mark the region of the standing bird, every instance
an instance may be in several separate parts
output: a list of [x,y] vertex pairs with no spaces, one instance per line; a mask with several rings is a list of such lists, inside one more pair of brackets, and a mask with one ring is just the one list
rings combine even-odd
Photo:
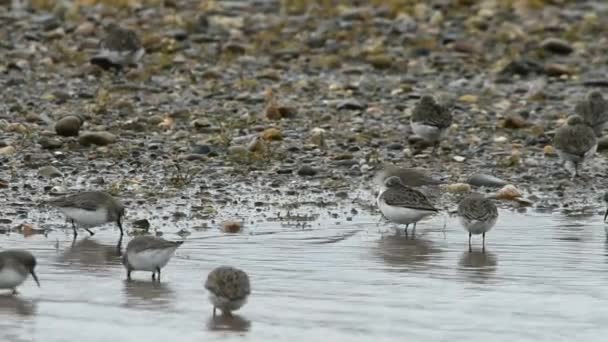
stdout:
[[573,179],[578,175],[578,171],[585,160],[593,156],[597,149],[598,144],[596,136],[592,128],[587,125],[579,115],[573,115],[567,118],[567,123],[557,129],[554,138],[553,144],[563,164],[565,169],[571,173]]
[[592,128],[597,136],[601,136],[603,130],[608,124],[608,101],[605,100],[600,92],[596,90],[590,92],[586,95],[585,99],[580,101],[575,107],[575,113],[583,118],[584,122]]
[[440,144],[441,140],[445,133],[452,123],[452,115],[450,110],[447,105],[438,104],[432,96],[428,95],[424,95],[414,108],[410,122],[412,130],[415,134],[421,137],[427,143],[433,144],[433,148],[432,152],[435,153]]
[[460,201],[457,212],[461,223],[469,233],[469,252],[472,252],[471,242],[471,238],[473,234],[477,235],[482,234],[483,242],[482,252],[485,252],[485,235],[496,223],[498,216],[498,212],[496,206],[490,197],[485,197],[480,194],[473,194],[466,197]]
[[439,211],[430,202],[424,194],[403,184],[398,176],[391,176],[385,180],[386,190],[380,193],[377,199],[377,205],[384,216],[390,221],[399,224],[406,224],[405,231],[406,235],[409,224],[414,224],[412,235],[413,238],[415,234],[416,223],[425,217],[432,215]]
[[106,36],[101,40],[99,48],[99,53],[90,60],[91,64],[95,64],[105,69],[114,68],[118,71],[126,66],[137,65],[139,61],[145,53],[144,49],[141,42],[136,33],[132,30],[122,27],[115,23],[110,23],[106,29]]
[[210,272],[205,283],[205,287],[210,293],[209,298],[213,305],[213,316],[216,316],[216,309],[220,309],[224,315],[230,316],[232,311],[240,309],[246,302],[251,291],[249,277],[244,271],[230,266],[220,266]]
[[116,222],[120,230],[120,236],[123,236],[122,220],[125,213],[124,205],[119,201],[106,192],[98,191],[87,191],[46,202],[61,211],[71,221],[75,239],[77,235],[77,229],[75,223],[82,224],[91,236],[95,234],[87,227],[95,227],[110,222]]
[[30,273],[36,282],[39,288],[41,286],[35,273],[36,259],[29,251],[17,249],[13,249],[0,252],[0,289],[13,289],[13,294],[17,294],[16,287],[22,284]]
[[178,247],[182,245],[184,241],[169,241],[159,237],[145,236],[140,236],[133,239],[127,244],[126,251],[123,256],[122,262],[127,271],[127,279],[131,281],[131,271],[147,271],[152,272],[152,280],[156,280],[160,281],[161,270],[169,261]]

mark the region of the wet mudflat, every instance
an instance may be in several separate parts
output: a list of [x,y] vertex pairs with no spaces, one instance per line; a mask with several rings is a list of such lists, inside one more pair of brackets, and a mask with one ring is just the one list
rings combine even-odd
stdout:
[[[481,239],[474,239],[474,252],[467,253],[466,235],[455,218],[449,218],[444,230],[444,217],[438,216],[420,224],[415,241],[396,234],[387,223],[377,224],[377,215],[360,214],[347,222],[317,209],[320,218],[303,226],[278,221],[249,224],[241,234],[223,234],[214,229],[194,231],[164,270],[161,284],[151,283],[149,273],[135,273],[134,281],[128,282],[116,253],[117,231],[109,226],[98,230],[93,238],[80,237],[73,245],[69,230],[62,230],[60,224],[46,236],[0,235],[0,247],[18,246],[32,250],[39,259],[38,271],[42,286],[39,290],[31,280],[23,286],[19,296],[0,295],[0,339],[7,341],[109,341],[164,341],[178,337],[184,341],[207,340],[277,340],[308,341],[322,336],[331,341],[393,340],[400,336],[419,341],[491,339],[495,341],[531,340],[540,341],[570,340],[575,337],[587,341],[601,340],[608,330],[605,324],[608,318],[608,245],[601,217],[596,215],[575,218],[546,214],[520,214],[501,209],[499,223],[488,235],[486,254],[480,253]],[[220,264],[230,264],[247,270],[252,280],[252,294],[248,303],[233,319],[213,318],[203,281],[209,271]],[[181,239],[168,228],[164,230],[164,238]]]

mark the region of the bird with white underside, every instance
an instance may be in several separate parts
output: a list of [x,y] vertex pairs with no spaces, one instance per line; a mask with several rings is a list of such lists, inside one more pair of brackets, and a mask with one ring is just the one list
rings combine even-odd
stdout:
[[469,232],[469,252],[472,252],[471,241],[472,235],[477,235],[481,234],[483,239],[482,246],[482,252],[485,252],[485,236],[488,231],[493,228],[497,221],[498,217],[498,210],[493,200],[494,196],[490,196],[486,197],[481,194],[474,193],[463,198],[459,203],[457,213],[461,223],[465,229]]
[[565,124],[557,129],[553,140],[553,144],[557,153],[560,158],[565,169],[570,172],[573,180],[579,174],[579,170],[585,161],[591,158],[595,153],[597,149],[598,143],[595,133],[592,128],[588,126],[580,116],[576,115],[571,115],[567,120]]
[[17,294],[16,288],[21,285],[27,278],[30,274],[40,288],[40,284],[38,278],[35,272],[36,262],[36,258],[29,251],[18,249],[11,249],[0,252],[0,289],[11,289],[13,294]]
[[439,211],[433,206],[425,195],[419,191],[407,186],[403,184],[399,177],[395,176],[391,176],[385,180],[386,190],[380,193],[377,199],[377,205],[384,217],[394,223],[406,225],[405,232],[407,235],[407,230],[410,224],[414,225],[412,233],[412,237],[414,237],[417,222],[426,217],[434,214]]
[[131,272],[136,271],[145,271],[152,272],[152,280],[160,281],[161,273],[161,269],[166,266],[168,262],[174,254],[177,248],[183,244],[183,241],[169,241],[159,237],[147,236],[138,236],[131,240],[127,245],[126,250],[122,258],[122,262],[127,272],[127,280],[131,280]]

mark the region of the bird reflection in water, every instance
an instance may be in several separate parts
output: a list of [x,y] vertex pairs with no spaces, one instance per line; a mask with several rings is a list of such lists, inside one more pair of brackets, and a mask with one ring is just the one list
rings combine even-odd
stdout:
[[251,321],[239,315],[233,313],[232,315],[224,315],[224,314],[213,316],[210,318],[207,324],[208,329],[214,331],[225,331],[246,332],[250,330],[251,325]]
[[171,307],[175,299],[175,295],[173,291],[167,283],[161,283],[157,282],[134,280],[128,281],[124,280],[124,293],[126,296],[127,301],[126,306],[129,307],[148,308],[155,309],[165,309]]
[[433,257],[441,252],[441,249],[435,247],[432,241],[420,238],[410,239],[403,233],[398,235],[387,235],[382,237],[378,242],[375,252],[385,263],[392,267],[396,268],[400,271],[428,268],[432,266],[430,262]]
[[482,282],[493,277],[497,269],[497,258],[496,254],[486,250],[485,253],[480,250],[470,252],[468,251],[463,252],[458,263],[459,267],[458,268],[459,272],[472,281],[477,282]]
[[71,247],[64,252],[60,257],[60,261],[65,262],[75,263],[88,269],[95,265],[94,270],[100,270],[99,266],[104,266],[120,264],[122,238],[115,246],[102,244],[98,242],[93,238],[87,238],[73,242]]
[[6,314],[12,316],[18,315],[21,316],[33,316],[36,312],[36,303],[32,301],[15,296],[11,294],[0,294],[0,316]]

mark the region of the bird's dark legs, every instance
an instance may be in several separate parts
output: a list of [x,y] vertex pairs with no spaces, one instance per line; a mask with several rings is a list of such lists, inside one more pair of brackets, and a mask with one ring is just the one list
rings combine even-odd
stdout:
[[415,237],[416,225],[417,223],[415,222],[413,227],[412,234],[412,241]]
[[129,267],[127,270],[127,280],[130,281],[131,281],[131,273],[132,271]]
[[76,238],[78,234],[77,233],[77,228],[76,228],[74,220],[73,219],[71,220],[73,231],[73,235],[74,239]]
[[406,224],[405,230],[404,230],[406,237],[408,234],[408,230],[409,224]]
[[161,271],[159,267],[156,268],[157,276],[157,281],[160,282],[161,275]]
[[156,279],[156,272],[155,270],[152,274],[152,280],[155,281]]
[[121,248],[122,246],[122,242],[123,236],[121,235],[116,246],[116,252],[118,257],[122,256],[122,252]]
[[91,236],[95,235],[96,234],[89,229],[90,228],[85,228],[85,229],[90,235]]
[[469,253],[473,252],[472,251],[471,241],[472,233],[469,232]]
[[153,281],[156,280],[160,282],[160,278],[161,272],[159,267],[158,266],[152,274],[152,279]]
[[120,233],[121,239],[124,234],[122,225],[120,221],[120,218],[117,222],[117,224],[120,230]]
[[482,247],[482,253],[485,253],[485,231],[482,235],[483,240]]
[[214,305],[213,310],[213,317],[216,317],[216,308]]
[[12,295],[15,295],[19,294],[19,293],[16,288],[13,288]]

